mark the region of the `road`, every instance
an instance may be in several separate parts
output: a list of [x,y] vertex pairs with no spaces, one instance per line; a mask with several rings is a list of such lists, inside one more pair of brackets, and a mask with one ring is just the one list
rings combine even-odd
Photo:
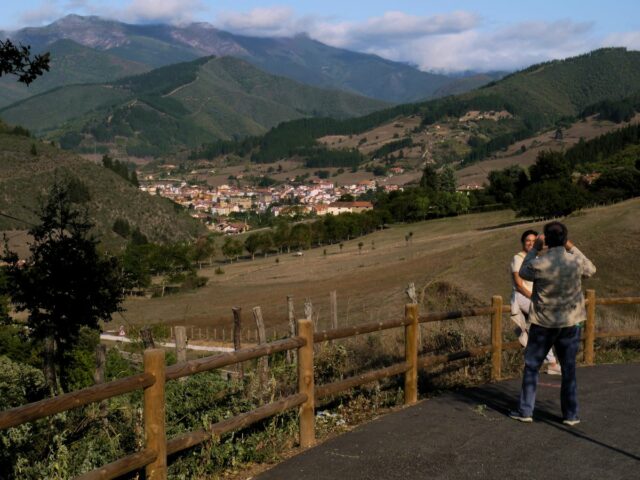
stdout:
[[566,427],[561,423],[559,399],[560,378],[541,375],[534,424],[523,424],[508,418],[507,413],[516,403],[521,380],[510,380],[449,393],[419,402],[414,406],[389,414],[299,454],[255,478],[260,480],[291,479],[303,480],[338,479],[403,479],[564,479],[640,479],[640,364],[585,367],[578,370],[579,397],[582,423],[575,427]]

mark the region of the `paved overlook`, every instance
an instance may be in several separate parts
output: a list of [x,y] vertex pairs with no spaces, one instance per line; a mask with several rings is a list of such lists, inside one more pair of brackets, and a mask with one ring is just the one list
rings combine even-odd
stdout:
[[445,394],[383,417],[310,449],[258,476],[258,480],[293,479],[301,480],[338,479],[533,479],[635,479],[640,479],[640,364],[625,365],[604,365],[578,369],[578,384],[582,423],[575,427],[566,427],[561,423],[559,399],[560,378],[541,374],[533,424],[522,424],[507,417],[508,411],[514,407],[519,392],[520,378]]

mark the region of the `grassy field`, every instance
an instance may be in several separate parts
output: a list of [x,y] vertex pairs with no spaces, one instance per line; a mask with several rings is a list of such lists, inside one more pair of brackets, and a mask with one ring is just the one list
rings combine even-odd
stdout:
[[[506,302],[510,293],[508,266],[511,257],[519,248],[519,237],[524,228],[542,228],[543,222],[522,223],[509,210],[469,215],[413,224],[401,225],[344,243],[342,252],[337,244],[305,251],[304,256],[280,255],[277,264],[275,256],[223,265],[224,274],[215,274],[213,268],[205,268],[200,274],[209,277],[209,285],[193,293],[173,295],[162,298],[127,300],[123,319],[116,315],[115,322],[146,323],[164,323],[228,328],[231,324],[231,306],[243,307],[245,325],[254,326],[250,308],[261,305],[267,326],[286,331],[286,295],[293,295],[297,316],[302,316],[304,299],[311,298],[321,329],[329,323],[329,292],[337,289],[339,321],[343,325],[401,316],[406,298],[404,291],[409,282],[415,282],[423,309],[445,309],[468,305],[488,305],[492,295],[501,294]],[[615,205],[586,210],[566,219],[572,239],[597,266],[598,274],[585,282],[585,288],[595,288],[599,295],[639,295],[637,272],[640,265],[635,253],[640,247],[640,198]],[[611,307],[602,307],[602,314],[614,322],[617,313]],[[638,318],[637,310],[627,309],[624,315]],[[407,244],[404,236],[413,231],[412,240]],[[358,248],[358,242],[363,242],[362,254]]]

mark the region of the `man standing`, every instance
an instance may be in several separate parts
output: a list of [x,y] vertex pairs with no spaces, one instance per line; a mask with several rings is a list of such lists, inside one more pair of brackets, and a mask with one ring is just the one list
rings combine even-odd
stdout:
[[[551,222],[544,226],[544,235],[539,236],[533,247],[526,256],[520,269],[519,274],[522,279],[533,282],[532,301],[529,320],[531,324],[527,346],[525,350],[525,365],[518,411],[512,412],[510,417],[523,422],[532,422],[539,370],[549,350],[554,347],[562,369],[561,406],[564,424],[571,426],[579,424],[577,394],[576,371],[576,357],[579,346],[580,334],[579,323],[585,320],[586,314],[581,282],[581,277],[589,277],[595,273],[596,268],[568,238],[567,226],[559,222]],[[549,249],[546,255],[538,257],[538,253],[546,243]]]
[[[517,325],[518,329],[519,340],[523,347],[527,346],[529,328],[528,321],[531,304],[530,299],[532,295],[533,283],[522,279],[519,274],[524,259],[533,246],[538,236],[538,232],[531,230],[526,230],[521,237],[522,250],[515,254],[510,265],[511,278],[512,282],[511,309],[511,319]],[[548,365],[547,373],[553,375],[560,375],[561,371],[554,354],[553,350],[549,350],[545,360]]]

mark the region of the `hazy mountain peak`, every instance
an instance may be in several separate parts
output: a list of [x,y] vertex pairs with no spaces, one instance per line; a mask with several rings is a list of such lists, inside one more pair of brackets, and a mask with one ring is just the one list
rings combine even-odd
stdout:
[[23,29],[10,35],[14,39],[33,46],[35,51],[47,51],[56,40],[69,39],[87,47],[108,52],[124,60],[146,65],[149,69],[210,55],[243,58],[255,66],[272,74],[284,76],[309,85],[338,89],[390,102],[414,101],[432,97],[440,89],[455,80],[448,76],[421,71],[413,66],[385,59],[380,56],[332,47],[310,37],[305,33],[287,37],[254,37],[235,34],[221,30],[206,22],[198,22],[182,25],[154,24],[129,24],[94,16],[70,14],[45,27]]

